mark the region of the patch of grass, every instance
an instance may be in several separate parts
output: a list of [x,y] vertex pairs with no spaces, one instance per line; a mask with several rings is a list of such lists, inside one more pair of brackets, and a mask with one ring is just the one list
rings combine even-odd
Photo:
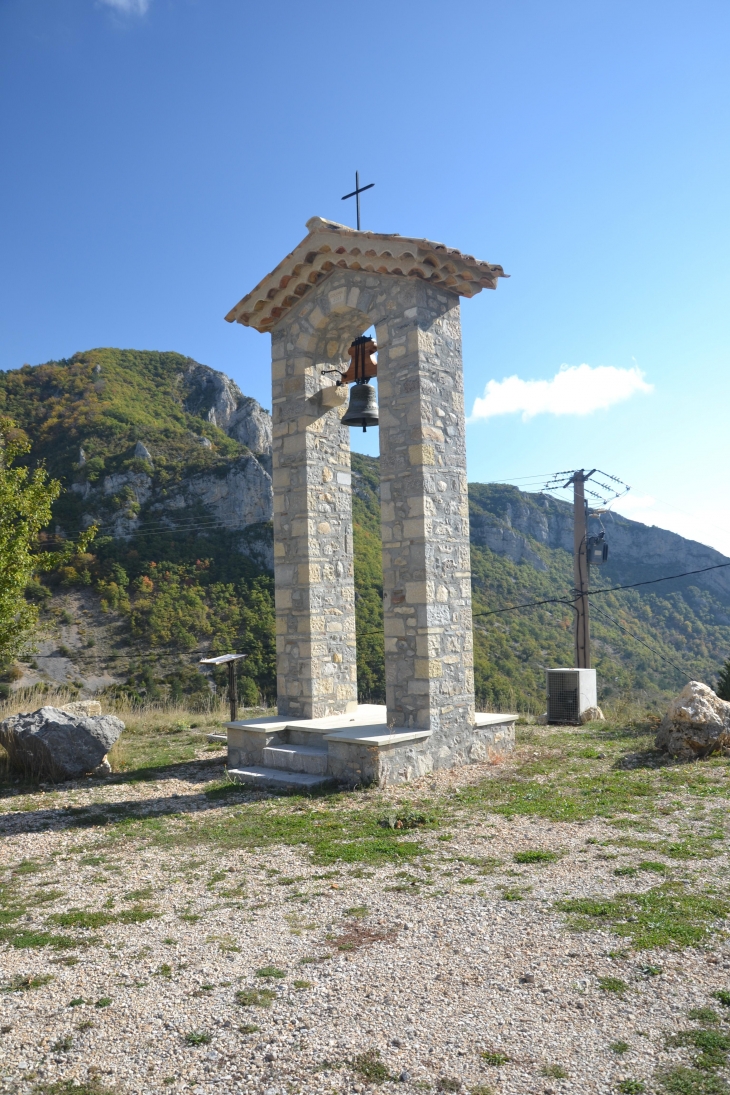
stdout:
[[538,849],[531,849],[518,852],[513,855],[513,862],[521,864],[538,864],[555,862],[560,856],[556,853],[551,851]]
[[166,963],[162,963],[156,970],[154,975],[167,979],[171,979],[172,975],[172,968],[170,964]]
[[354,906],[347,909],[343,912],[343,916],[352,917],[358,919],[366,918],[369,914],[369,910],[367,906],[361,905],[363,906]]
[[494,1067],[501,1067],[510,1061],[510,1058],[504,1053],[497,1051],[484,1051],[480,1053],[480,1055],[487,1065]]
[[251,988],[237,991],[235,995],[235,1002],[241,1006],[248,1007],[258,1006],[261,1007],[270,1007],[276,996],[275,991],[268,989],[259,989]]
[[250,1034],[254,1033],[259,1032],[260,1028],[254,1024],[243,1024],[238,1028],[241,1033],[246,1034]]
[[80,997],[75,997],[77,998],[72,998],[69,1002],[68,1006],[72,1008],[85,1005],[86,1002],[84,998]]
[[564,900],[557,903],[556,907],[568,915],[569,926],[574,930],[608,929],[618,935],[631,938],[634,946],[637,950],[670,946],[685,947],[702,943],[715,926],[730,913],[730,901],[707,889],[699,894],[687,892],[682,885],[669,882],[640,894],[624,893],[612,898],[584,898]]
[[564,1079],[568,1077],[568,1073],[564,1067],[557,1064],[550,1064],[545,1066],[541,1069],[541,1073],[544,1077],[556,1079]]
[[70,1035],[63,1035],[56,1040],[51,1047],[53,1052],[66,1052],[70,1051],[73,1045],[73,1037]]
[[124,894],[124,900],[131,902],[140,902],[148,900],[152,897],[155,892],[155,888],[149,884],[148,886],[128,892],[129,893]]
[[625,1041],[621,1040],[617,1040],[609,1044],[611,1051],[620,1056],[629,1051],[630,1045]]
[[682,1066],[660,1073],[655,1077],[665,1095],[728,1095],[730,1089],[724,1081],[712,1073],[702,1072]]
[[197,923],[202,917],[198,914],[186,913],[178,914],[178,918],[188,923]]
[[441,1092],[450,1093],[459,1092],[462,1085],[458,1079],[447,1077],[441,1077],[437,1083],[437,1091]]
[[208,1032],[202,1031],[191,1031],[184,1034],[184,1039],[187,1045],[196,1047],[209,1044],[213,1038]]
[[722,1005],[726,1007],[730,1007],[730,991],[720,990],[712,994]]
[[351,1063],[351,1067],[370,1083],[378,1084],[386,1082],[394,1078],[387,1067],[380,1059],[380,1052],[376,1049],[370,1049],[356,1056]]
[[132,924],[141,923],[159,916],[158,911],[142,906],[136,906],[118,913],[112,913],[99,910],[95,911],[80,909],[72,909],[64,913],[51,914],[48,920],[63,927],[74,927],[82,929],[97,929],[113,923]]
[[522,890],[515,888],[504,888],[501,895],[503,900],[512,902],[513,901],[520,901],[524,899],[524,894]]
[[263,978],[268,978],[275,979],[284,978],[286,975],[284,971],[274,966],[266,966],[256,970],[256,976]]
[[34,1095],[117,1095],[119,1089],[111,1089],[102,1086],[95,1077],[77,1085],[73,1080],[62,1080],[51,1083],[44,1083],[34,1086],[33,1091]]
[[598,983],[601,990],[607,992],[615,993],[621,995],[625,994],[628,989],[627,983],[618,978],[608,976],[598,977]]
[[692,1008],[688,1012],[688,1018],[707,1026],[719,1025],[720,1021],[720,1017],[714,1009],[707,1007]]
[[304,980],[294,980],[293,985],[294,989],[299,990],[304,990],[308,989],[312,987],[312,983],[308,981]]
[[95,1003],[94,1007],[101,1009],[108,1007],[112,1004],[112,999],[108,997],[100,997]]
[[698,1051],[693,1063],[695,1067],[708,1072],[726,1066],[728,1053],[730,1049],[730,1035],[715,1029],[698,1028],[689,1030],[680,1031],[668,1037],[666,1043],[668,1047],[690,1047]]
[[477,1084],[477,1085],[469,1089],[469,1095],[494,1095],[494,1092],[492,1088],[485,1084]]
[[8,993],[23,991],[39,988],[49,983],[54,980],[54,976],[50,974],[42,975],[16,975],[0,989],[1,992]]
[[643,1081],[631,1079],[620,1080],[617,1086],[617,1091],[621,1093],[621,1095],[639,1095],[646,1091],[646,1086]]
[[74,948],[80,945],[89,945],[97,940],[92,936],[82,940],[38,930],[22,930],[5,928],[0,930],[0,940],[8,942],[15,949],[33,949],[45,947],[50,947],[55,949]]

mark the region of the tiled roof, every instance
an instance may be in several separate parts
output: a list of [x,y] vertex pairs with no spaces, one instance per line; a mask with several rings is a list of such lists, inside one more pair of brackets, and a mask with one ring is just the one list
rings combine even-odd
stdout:
[[485,288],[496,288],[498,278],[506,276],[501,266],[480,261],[455,249],[427,240],[361,231],[314,216],[307,222],[308,234],[292,252],[227,314],[226,320],[253,327],[262,332],[271,330],[292,307],[300,302],[314,286],[338,268],[421,279],[456,294],[471,297]]

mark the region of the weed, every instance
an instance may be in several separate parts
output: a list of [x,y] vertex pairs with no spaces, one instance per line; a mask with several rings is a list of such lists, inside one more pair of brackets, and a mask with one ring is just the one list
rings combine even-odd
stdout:
[[506,1055],[497,1051],[483,1051],[480,1055],[487,1065],[495,1067],[500,1067],[509,1062],[510,1058]]
[[368,1082],[377,1084],[386,1082],[393,1078],[387,1067],[380,1059],[380,1052],[376,1049],[370,1049],[356,1056],[351,1063],[353,1070],[359,1073]]
[[30,975],[16,975],[5,985],[0,990],[4,993],[9,993],[21,991],[26,991],[44,986],[55,979],[53,975],[49,974],[32,976]]
[[304,980],[293,980],[293,987],[297,990],[303,990],[308,989],[312,987],[312,983],[308,981]]
[[546,850],[534,849],[532,850],[527,850],[515,853],[513,857],[513,862],[521,864],[537,864],[555,862],[559,857],[557,853]]
[[470,1089],[469,1095],[494,1095],[492,1088],[485,1084],[478,1084]]
[[111,1005],[112,999],[108,997],[100,997],[95,1003],[94,1007],[101,1009],[105,1008]]
[[197,914],[187,913],[178,914],[178,918],[188,923],[197,923],[201,918],[201,916]]
[[86,945],[98,941],[93,937],[89,937],[81,941],[67,936],[57,935],[43,931],[31,930],[18,930],[6,928],[0,930],[0,940],[6,941],[13,947],[17,949],[34,949],[48,946],[57,949],[74,948],[82,944]]
[[368,907],[363,905],[364,906],[356,906],[346,909],[343,914],[345,916],[360,919],[367,917],[369,915],[369,911]]
[[50,1083],[44,1083],[33,1087],[33,1095],[117,1095],[113,1090],[101,1086],[97,1078],[91,1078],[85,1082],[77,1084],[72,1080],[62,1080]]
[[668,869],[666,865],[658,861],[646,860],[647,861],[642,861],[637,864],[637,870],[649,871],[655,873],[662,874],[666,873]]
[[646,1086],[642,1081],[631,1079],[625,1079],[618,1082],[617,1089],[622,1095],[639,1095],[646,1091]]
[[524,894],[521,889],[513,888],[506,888],[502,890],[502,899],[506,901],[520,901],[524,899]]
[[208,1032],[200,1031],[190,1031],[184,1035],[185,1042],[190,1046],[195,1046],[195,1047],[208,1044],[211,1042],[211,1036]]
[[467,876],[458,880],[458,883],[464,885],[471,885],[476,884],[478,880],[473,877]]
[[726,1007],[730,1007],[730,991],[720,990],[712,994],[722,1005]]
[[704,1025],[710,1026],[719,1024],[720,1018],[716,1011],[708,1007],[691,1008],[687,1013],[689,1019],[696,1021]]
[[628,986],[626,982],[618,978],[607,976],[597,978],[600,989],[606,992],[610,992],[622,995],[628,990]]
[[89,1030],[93,1028],[95,1024],[90,1020],[86,1020],[77,1024],[75,1029],[79,1032],[84,1032]]
[[690,1047],[698,1051],[698,1055],[694,1059],[695,1068],[710,1071],[718,1068],[725,1067],[730,1046],[730,1035],[717,1030],[700,1028],[682,1031],[668,1037],[666,1043],[668,1047]]
[[666,1095],[727,1095],[730,1090],[725,1082],[712,1073],[702,1072],[682,1066],[660,1073],[656,1078]]
[[568,914],[569,926],[574,930],[583,931],[607,927],[617,935],[631,937],[634,948],[643,949],[663,947],[674,944],[679,947],[691,946],[703,942],[716,923],[730,913],[730,901],[707,890],[699,894],[687,893],[680,884],[666,883],[642,893],[624,893],[612,898],[584,898],[565,900],[557,903],[557,908]]
[[568,1075],[567,1071],[561,1066],[557,1064],[545,1065],[541,1070],[541,1074],[547,1078],[560,1079],[565,1079]]
[[70,1035],[65,1035],[58,1038],[51,1048],[53,1052],[68,1052],[71,1050],[73,1043],[73,1037]]
[[277,979],[286,977],[285,971],[273,966],[266,966],[256,970],[256,976],[263,978]]
[[72,1008],[85,1005],[86,1002],[84,998],[80,997],[77,997],[70,1000],[68,1006]]
[[437,1091],[450,1093],[459,1092],[462,1086],[460,1081],[456,1079],[447,1077],[442,1077],[438,1080],[437,1087]]
[[629,1051],[630,1047],[628,1043],[622,1040],[618,1040],[610,1043],[609,1048],[616,1054],[620,1056]]
[[172,976],[172,968],[170,964],[166,963],[162,963],[155,972],[155,976],[164,977],[162,978],[170,979]]
[[644,976],[648,977],[659,976],[663,971],[662,967],[659,967],[651,965],[647,965],[640,967],[640,971]]
[[238,1028],[241,1033],[246,1034],[250,1034],[254,1033],[259,1032],[260,1028],[254,1024],[243,1024]]
[[270,1007],[277,994],[272,990],[251,988],[237,991],[235,995],[235,1000],[240,1006],[249,1007],[257,1006],[262,1007]]

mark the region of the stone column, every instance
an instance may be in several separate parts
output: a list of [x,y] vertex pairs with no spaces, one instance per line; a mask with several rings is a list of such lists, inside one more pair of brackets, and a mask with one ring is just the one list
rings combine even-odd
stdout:
[[417,281],[393,279],[388,312],[377,327],[379,352],[378,361],[386,678],[386,694],[389,725],[433,730],[434,765],[448,764],[455,740],[474,725],[473,653],[465,431],[459,297]]
[[321,386],[313,354],[313,340],[304,333],[299,319],[291,314],[272,331],[272,382],[275,592],[277,641],[278,711],[281,716],[316,718],[352,710],[357,702],[349,430],[340,423],[342,408],[323,408],[318,393]]

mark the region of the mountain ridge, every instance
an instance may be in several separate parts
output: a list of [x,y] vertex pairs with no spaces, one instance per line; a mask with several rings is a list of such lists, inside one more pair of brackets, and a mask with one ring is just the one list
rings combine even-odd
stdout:
[[[82,527],[97,523],[101,532],[86,557],[48,583],[35,583],[28,593],[45,603],[43,638],[34,664],[27,662],[19,683],[75,682],[82,690],[110,686],[139,697],[181,691],[204,697],[210,685],[185,651],[238,649],[248,653],[241,699],[273,701],[275,685],[272,560],[271,417],[224,374],[181,354],[99,348],[57,362],[0,373],[0,408],[30,434],[32,461],[43,460],[66,490],[54,509],[54,535],[73,537]],[[541,708],[545,666],[572,662],[571,609],[561,605],[505,612],[516,603],[569,596],[572,585],[572,511],[566,503],[502,484],[469,484],[475,624],[476,692],[481,706]],[[604,696],[626,689],[655,699],[679,688],[688,674],[711,683],[730,646],[730,567],[660,585],[592,598],[595,657]],[[359,693],[363,699],[383,699],[382,606],[377,459],[352,454]],[[629,584],[728,561],[712,548],[611,513],[602,516],[610,547],[609,563],[599,573],[601,586]],[[87,620],[82,633],[74,614]]]

